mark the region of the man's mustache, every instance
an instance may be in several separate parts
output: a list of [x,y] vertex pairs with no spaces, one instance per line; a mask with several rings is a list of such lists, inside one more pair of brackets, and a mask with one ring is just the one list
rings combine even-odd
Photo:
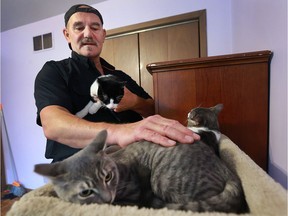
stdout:
[[98,46],[98,43],[91,38],[87,37],[83,38],[81,41],[81,45],[90,44],[90,45],[94,45]]

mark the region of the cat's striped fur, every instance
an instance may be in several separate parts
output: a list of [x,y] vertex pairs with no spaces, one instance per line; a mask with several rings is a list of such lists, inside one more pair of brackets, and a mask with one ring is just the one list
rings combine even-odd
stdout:
[[[222,108],[222,104],[211,108],[197,108],[191,111],[188,116],[188,127],[200,134],[201,140],[191,144],[182,144],[178,143],[175,147],[163,147],[153,143],[145,141],[137,142],[117,151],[113,151],[107,154],[103,151],[99,151],[105,143],[107,132],[104,131],[100,133],[95,141],[86,148],[65,161],[56,164],[47,172],[47,167],[42,168],[45,165],[37,165],[35,171],[41,174],[50,176],[54,183],[56,191],[60,197],[68,201],[85,203],[84,198],[79,195],[87,194],[87,200],[100,203],[106,202],[111,203],[137,204],[141,206],[145,206],[157,208],[166,207],[170,209],[176,209],[196,211],[200,212],[207,211],[232,212],[241,213],[249,211],[239,177],[228,168],[222,161],[219,156],[219,144],[220,134],[217,116]],[[59,188],[59,177],[67,175],[66,184],[72,185],[63,188],[63,183]],[[74,168],[81,165],[83,156],[92,160],[80,169]],[[89,183],[86,188],[79,188],[78,184],[86,179]],[[62,167],[62,174],[51,174],[51,170],[58,170]],[[72,198],[71,193],[64,190],[73,190],[75,195],[79,200]],[[109,199],[99,198],[103,196],[108,197],[104,194],[110,194]]]

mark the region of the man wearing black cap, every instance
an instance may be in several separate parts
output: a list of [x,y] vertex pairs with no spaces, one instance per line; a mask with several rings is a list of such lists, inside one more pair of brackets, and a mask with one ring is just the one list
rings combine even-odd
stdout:
[[[46,158],[52,158],[54,162],[62,160],[70,156],[91,142],[99,131],[106,129],[108,133],[107,143],[125,146],[131,143],[142,139],[155,142],[164,146],[170,146],[175,144],[175,140],[185,143],[191,143],[199,137],[178,122],[164,118],[158,115],[153,115],[154,111],[154,100],[129,76],[121,71],[117,70],[103,59],[100,56],[105,38],[106,32],[103,26],[103,18],[99,11],[88,5],[81,4],[72,6],[65,14],[64,18],[65,22],[64,35],[72,52],[72,57],[59,61],[50,61],[46,63],[38,74],[35,81],[35,90],[34,94],[37,108],[37,124],[43,127],[44,133],[47,139],[46,152],[45,154]],[[91,115],[89,114],[82,119],[78,118],[75,114],[85,106],[90,101],[90,87],[97,77],[103,74],[112,74],[127,82],[125,87],[124,96],[112,115],[110,111],[106,109],[101,109],[95,114]]]

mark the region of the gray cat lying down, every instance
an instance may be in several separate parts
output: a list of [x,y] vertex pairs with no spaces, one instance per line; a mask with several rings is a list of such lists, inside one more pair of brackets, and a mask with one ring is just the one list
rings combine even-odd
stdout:
[[146,141],[139,141],[117,151],[111,151],[111,147],[106,148],[105,142],[107,137],[107,131],[101,131],[92,143],[79,152],[63,161],[52,164],[41,164],[35,165],[35,172],[50,178],[57,194],[61,199],[71,202],[83,204],[96,203],[109,203],[127,205],[134,204],[140,206],[159,208],[165,207],[172,209],[188,210],[201,212],[210,211],[241,213],[248,212],[249,210],[239,177],[228,168],[219,157],[219,144],[220,134],[218,122],[218,113],[223,109],[221,104],[211,108],[195,108],[188,115],[188,127],[200,135],[202,139],[192,144],[178,144],[174,147],[165,147]]

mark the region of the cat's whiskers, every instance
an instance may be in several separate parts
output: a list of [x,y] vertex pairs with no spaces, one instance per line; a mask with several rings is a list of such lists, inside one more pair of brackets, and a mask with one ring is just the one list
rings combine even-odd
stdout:
[[127,186],[128,186],[135,183],[136,182],[131,181],[127,181],[125,182],[121,182],[121,184],[118,184],[117,189],[117,191],[119,191],[123,189],[127,188]]
[[109,104],[106,105],[106,107],[110,109],[114,109],[118,107],[116,106],[119,104],[115,103],[114,104],[114,99],[111,98]]
[[194,120],[193,121],[190,117],[189,119],[189,115],[187,120],[189,124],[189,125],[196,126],[198,125],[198,122]]

